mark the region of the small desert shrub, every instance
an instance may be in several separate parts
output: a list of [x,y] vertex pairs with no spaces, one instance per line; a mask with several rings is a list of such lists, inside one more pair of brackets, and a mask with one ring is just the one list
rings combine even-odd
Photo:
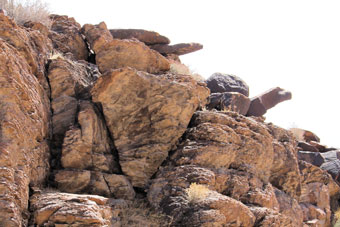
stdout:
[[58,52],[54,52],[50,54],[49,59],[50,60],[55,60],[60,58],[61,59],[65,59],[64,55],[62,53]]
[[186,189],[187,197],[189,202],[198,202],[205,199],[207,197],[210,190],[209,189],[206,185],[196,184],[197,183],[192,183],[189,188]]
[[49,27],[50,27],[51,23],[51,21],[49,18],[50,13],[48,7],[47,3],[45,3],[40,0],[0,0],[0,8],[4,9],[7,13],[7,15],[14,19],[15,20],[17,24],[21,25],[28,21],[39,22]]

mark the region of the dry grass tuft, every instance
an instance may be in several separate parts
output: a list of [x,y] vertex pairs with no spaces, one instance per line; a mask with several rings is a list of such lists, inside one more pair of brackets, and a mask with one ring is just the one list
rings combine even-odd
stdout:
[[163,227],[170,226],[170,222],[169,217],[163,214],[159,213],[152,209],[146,201],[141,199],[136,199],[131,203],[127,209],[122,210],[121,214],[120,215],[121,226],[140,227],[138,226],[157,227],[161,226]]
[[15,20],[17,24],[22,25],[26,22],[28,21],[39,22],[43,24],[48,27],[52,26],[51,25],[51,21],[49,18],[50,13],[48,8],[48,4],[43,2],[40,0],[0,0],[0,8],[4,9],[6,12],[8,16],[9,16]]
[[190,203],[197,202],[198,202],[205,199],[207,197],[210,190],[209,189],[206,185],[196,184],[197,183],[192,183],[189,188],[186,189],[187,197],[188,195],[188,200]]

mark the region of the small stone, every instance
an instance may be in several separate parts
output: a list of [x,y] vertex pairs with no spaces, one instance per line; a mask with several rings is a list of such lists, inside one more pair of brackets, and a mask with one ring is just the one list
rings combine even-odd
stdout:
[[235,92],[239,92],[247,97],[249,96],[249,88],[247,84],[240,78],[234,75],[230,75],[221,73],[215,73],[212,75],[206,80],[207,86],[210,89],[211,93]]

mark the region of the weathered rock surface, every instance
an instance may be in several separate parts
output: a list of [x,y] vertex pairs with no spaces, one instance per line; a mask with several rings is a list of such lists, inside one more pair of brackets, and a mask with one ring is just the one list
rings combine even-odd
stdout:
[[81,28],[80,24],[76,22],[74,18],[66,17],[68,16],[51,15],[50,17],[52,21],[51,29],[49,33],[49,38],[52,40],[54,48],[64,54],[71,53],[75,60],[87,60],[89,55],[88,49],[84,39],[82,36],[81,31],[80,33]]
[[89,101],[80,101],[77,121],[80,127],[74,127],[67,132],[63,141],[61,163],[64,168],[79,169],[89,169],[111,173],[115,172],[119,172],[118,164],[113,154],[114,150],[113,144],[109,137],[106,126],[101,117],[98,109]]
[[60,170],[55,173],[55,181],[59,190],[63,192],[74,193],[87,193],[105,196],[108,197],[113,197],[119,199],[127,199],[132,200],[135,196],[135,192],[131,184],[127,178],[123,175],[112,174],[108,174],[94,171],[82,170]]
[[109,29],[110,32],[115,39],[130,39],[134,38],[146,44],[146,45],[161,44],[169,44],[170,40],[166,37],[161,35],[156,32],[139,29]]
[[198,43],[182,43],[178,44],[172,45],[163,44],[159,44],[151,45],[150,48],[164,55],[169,55],[173,54],[178,55],[182,55],[194,52],[202,49],[203,47],[203,45]]
[[249,88],[247,84],[240,78],[234,75],[230,75],[221,73],[215,73],[209,77],[206,81],[207,85],[211,92],[212,93],[234,92],[238,92],[248,97],[249,95]]
[[43,226],[78,226],[91,227],[114,226],[115,222],[113,215],[112,208],[109,206],[108,199],[103,197],[92,195],[79,195],[63,193],[46,193],[42,194],[34,194],[30,200],[31,206],[31,210],[33,214],[32,225]]
[[102,105],[106,123],[110,131],[114,138],[115,144],[119,154],[119,161],[123,171],[131,180],[134,186],[143,187],[147,181],[156,171],[159,166],[166,158],[170,150],[176,143],[178,139],[184,133],[194,111],[200,106],[204,106],[209,93],[208,89],[204,85],[197,82],[189,76],[168,74],[159,76],[152,75],[147,73],[134,70],[130,68],[112,71],[102,76],[96,83],[92,90],[92,100]]
[[151,50],[147,45],[134,39],[126,40],[113,39],[104,22],[100,24],[95,26],[93,25],[84,25],[82,29],[83,33],[86,37],[96,54],[96,62],[101,72],[104,73],[112,69],[116,69],[126,67],[131,67],[141,71],[152,73],[161,73],[170,69],[170,65],[167,59],[155,51]]
[[231,111],[236,112],[242,115],[245,115],[248,111],[250,104],[250,99],[242,94],[237,92],[226,92],[222,93],[214,93],[209,96],[210,101],[206,108],[210,109],[208,110],[215,109],[222,111]]
[[291,99],[292,95],[291,93],[282,89],[278,87],[269,90],[258,96],[251,98],[251,101],[249,109],[247,115],[250,116],[260,116],[264,115],[267,111],[269,109],[284,101],[289,100]]
[[291,128],[290,130],[298,141],[303,141],[309,143],[311,141],[320,142],[320,138],[317,135],[310,131],[304,129],[296,128]]
[[29,66],[28,69],[31,73],[37,77],[40,83],[47,92],[49,88],[47,81],[45,77],[45,65],[52,50],[52,45],[50,40],[44,35],[38,31],[29,29],[24,29],[16,25],[15,22],[8,17],[0,13],[0,38],[15,48],[18,54],[22,56]]
[[[30,52],[28,37],[23,36],[24,40],[21,40],[18,35],[22,32],[18,27],[13,27],[7,30],[0,29],[0,104],[0,167],[0,226],[19,226],[25,223],[21,221],[26,219],[20,216],[28,207],[29,184],[34,185],[41,186],[44,182],[49,170],[49,148],[47,142],[49,138],[49,123],[50,119],[49,106],[49,102],[47,95],[37,79],[32,73],[34,67],[38,68],[35,59],[32,55],[28,56],[32,61],[32,67],[27,62],[23,55]],[[4,23],[14,23],[0,15],[0,26],[3,27]],[[9,34],[8,38],[3,37],[3,33]],[[16,49],[20,47],[22,48],[20,53]]]

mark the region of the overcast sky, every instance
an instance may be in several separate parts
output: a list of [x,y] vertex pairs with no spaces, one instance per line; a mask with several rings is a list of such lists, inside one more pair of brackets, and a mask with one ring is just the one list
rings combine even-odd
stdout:
[[54,13],[72,16],[81,24],[89,23],[94,24],[104,21],[109,28],[137,28],[155,31],[170,38],[172,44],[184,42],[198,42],[204,45],[204,49],[181,57],[182,62],[189,65],[191,69],[206,78],[215,72],[219,72],[237,75],[243,79],[250,86],[250,96],[255,96],[273,87],[279,86],[292,92],[293,96],[292,100],[280,104],[268,111],[266,115],[267,121],[285,128],[298,127],[312,131],[320,137],[323,144],[340,148],[340,105],[339,101],[340,53],[340,2],[325,0],[287,0],[283,1],[273,0],[213,0],[209,1],[191,0],[173,0],[169,1],[153,0],[124,0],[119,1],[99,0],[95,1],[46,0],[50,4],[50,8]]

